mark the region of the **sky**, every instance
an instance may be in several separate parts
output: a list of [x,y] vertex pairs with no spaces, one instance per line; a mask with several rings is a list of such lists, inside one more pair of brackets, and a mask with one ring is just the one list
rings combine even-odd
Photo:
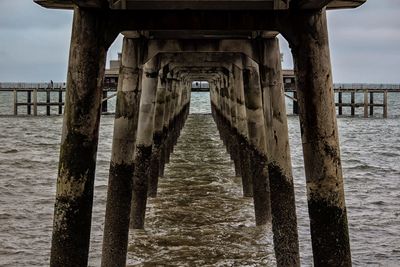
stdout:
[[[341,83],[400,83],[400,0],[368,0],[366,4],[357,9],[328,11],[328,22],[332,65],[334,82]],[[0,0],[0,82],[30,82],[65,81],[67,70],[72,18],[72,11],[67,11],[46,9],[34,4],[32,0]],[[285,40],[280,37],[281,51],[284,55],[283,68],[289,69],[293,67],[290,50]],[[121,50],[122,42],[119,37],[110,48],[107,60],[117,58],[117,53]]]

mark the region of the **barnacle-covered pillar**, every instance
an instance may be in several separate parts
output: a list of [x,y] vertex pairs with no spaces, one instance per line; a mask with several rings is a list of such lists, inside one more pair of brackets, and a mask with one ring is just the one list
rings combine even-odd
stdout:
[[142,90],[140,103],[136,141],[136,146],[134,156],[135,168],[133,178],[133,188],[131,212],[130,226],[134,229],[140,229],[144,228],[144,223],[148,191],[148,182],[150,161],[152,153],[154,126],[155,105],[157,89],[158,75],[158,59],[156,56],[146,63],[143,68],[142,81]]
[[158,178],[160,173],[161,155],[163,139],[164,113],[165,112],[166,78],[161,70],[158,79],[158,87],[156,97],[156,102],[154,120],[154,127],[153,140],[154,144],[152,150],[152,155],[150,163],[149,186],[148,195],[151,197],[156,197],[157,193],[158,182]]
[[277,263],[278,266],[300,266],[295,198],[290,152],[287,120],[283,82],[279,47],[279,43],[277,38],[260,39],[261,54],[260,63],[260,74],[263,93],[263,104],[267,141],[268,163],[271,198],[271,204],[272,224],[274,239],[274,246]]
[[130,211],[131,207],[132,189],[132,182],[134,170],[134,153],[141,91],[140,78],[140,54],[142,50],[143,52],[141,39],[123,38],[122,58],[118,83],[116,110],[114,126],[113,142],[109,178],[103,241],[102,262],[102,267],[121,266],[125,266],[128,240]]
[[70,50],[65,107],[56,195],[50,266],[87,266],[92,212],[94,182],[98,141],[98,135],[101,110],[102,91],[106,54],[110,41],[105,39],[107,18],[103,15],[103,11],[82,9],[75,6]]
[[314,266],[351,266],[351,257],[348,228],[340,154],[337,122],[335,111],[335,106],[327,27],[326,12],[324,8],[320,11],[300,12],[291,14],[289,22],[284,29],[284,33],[289,41],[294,58],[302,137],[304,160],[306,176],[308,201],[314,262]]
[[250,166],[253,180],[253,193],[256,223],[258,225],[262,225],[268,223],[271,219],[269,182],[267,161],[266,140],[265,126],[262,99],[262,94],[258,66],[255,64],[246,64],[243,74],[244,91],[246,111],[248,129],[249,143],[251,158]]

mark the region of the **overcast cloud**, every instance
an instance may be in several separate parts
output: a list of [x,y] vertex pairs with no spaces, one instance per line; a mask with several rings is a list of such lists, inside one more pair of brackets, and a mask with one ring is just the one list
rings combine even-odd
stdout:
[[[330,11],[328,17],[334,82],[400,83],[400,0],[368,0],[366,4],[360,8],[351,10]],[[65,81],[71,29],[72,11],[48,10],[34,4],[32,0],[0,0],[0,82],[25,81]],[[286,42],[281,38],[282,53],[284,53],[284,68],[292,68],[291,54]],[[121,48],[121,38],[119,38],[110,49],[109,57],[116,58]]]

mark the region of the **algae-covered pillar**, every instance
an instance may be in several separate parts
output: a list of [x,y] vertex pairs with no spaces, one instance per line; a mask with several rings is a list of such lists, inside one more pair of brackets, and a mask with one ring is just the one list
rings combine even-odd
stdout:
[[274,246],[277,263],[277,266],[300,266],[299,246],[298,241],[297,222],[294,187],[290,154],[289,139],[284,90],[279,47],[279,43],[277,38],[267,38],[260,40],[261,53],[260,58],[260,71],[261,83],[263,91],[263,103],[264,115],[267,139],[268,163],[271,199],[272,226],[274,238]]
[[156,100],[158,77],[158,57],[154,57],[147,62],[143,67],[142,84],[142,89],[139,112],[135,151],[134,156],[135,168],[133,178],[133,188],[130,226],[134,229],[140,229],[144,228],[144,222],[147,200],[148,191],[149,169],[152,153],[154,126],[155,104]]
[[289,42],[294,58],[298,97],[304,159],[307,187],[307,193],[314,261],[314,266],[351,266],[351,258],[342,172],[334,97],[327,26],[326,11],[323,9],[318,11],[300,12],[291,14],[282,30]]
[[243,74],[244,91],[248,132],[251,159],[250,166],[252,175],[254,207],[255,209],[256,225],[262,225],[268,223],[271,219],[269,178],[267,162],[266,137],[261,88],[258,65],[255,63],[249,63],[250,59],[245,59]]
[[106,24],[107,20],[101,10],[88,10],[75,7],[72,31],[68,72],[66,98],[57,184],[50,266],[87,266],[92,212],[93,192],[101,106],[104,70],[107,50],[113,39],[107,40]]
[[132,182],[134,170],[134,153],[141,92],[140,75],[140,55],[143,50],[141,38],[127,38],[125,37],[123,41],[122,56],[118,85],[116,109],[111,160],[110,167],[106,212],[104,229],[102,259],[102,266],[105,267],[125,266],[128,241],[130,210],[131,210],[132,186]]

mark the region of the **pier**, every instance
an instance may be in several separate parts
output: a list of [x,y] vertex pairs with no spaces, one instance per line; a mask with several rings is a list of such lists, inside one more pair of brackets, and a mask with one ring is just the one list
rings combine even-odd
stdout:
[[[362,113],[364,118],[373,117],[376,110],[375,108],[382,110],[382,118],[388,118],[388,105],[389,93],[400,93],[400,84],[360,84],[334,84],[335,102],[337,109],[337,115],[356,116],[356,109],[362,108]],[[63,115],[64,98],[66,87],[66,83],[30,83],[0,83],[0,92],[7,92],[13,94],[13,100],[12,115],[29,115],[38,116],[38,107],[45,107],[47,116],[54,115]],[[103,90],[103,95],[102,114],[110,114],[108,107],[108,101],[116,96],[118,78],[106,75],[105,82],[105,86]],[[288,75],[283,77],[285,93],[285,96],[292,101],[292,112],[295,116],[299,114],[297,99],[296,87],[294,82],[287,80],[295,78]],[[210,88],[208,82],[204,81],[197,81],[192,83],[191,92],[209,92]],[[40,93],[46,96],[46,100],[41,102],[37,100]],[[52,106],[58,107],[58,111],[52,115],[50,110]],[[25,96],[26,101],[20,102],[19,97],[21,94]],[[357,95],[362,95],[362,101],[356,103]],[[58,96],[58,101],[52,102],[51,100],[54,95]],[[20,112],[18,107],[26,107],[26,111]],[[377,96],[381,95],[382,101],[376,102]],[[350,96],[347,102],[343,102],[346,96]],[[344,108],[348,108],[349,113],[343,112]],[[109,72],[113,71],[109,69]]]
[[[56,115],[62,115],[63,113],[64,102],[66,87],[66,83],[49,83],[0,83],[0,93],[12,93],[13,97],[12,115],[16,116],[21,114],[19,110],[19,107],[26,107],[26,111],[22,113],[24,115],[29,115],[38,116],[38,107],[44,107],[46,111],[45,116]],[[108,100],[116,96],[116,87],[111,84],[103,89],[102,110],[103,114],[108,114]],[[56,114],[51,114],[51,107],[58,107]],[[115,92],[109,96],[108,97],[108,92]],[[52,100],[55,95],[58,101]],[[21,100],[21,95],[25,96],[23,101]],[[1,115],[7,115],[5,114],[0,114]]]
[[318,1],[308,0],[210,1],[64,0],[34,0],[46,8],[73,9],[74,13],[65,103],[65,107],[54,216],[50,266],[87,266],[88,258],[100,116],[102,109],[106,53],[119,33],[124,35],[120,67],[118,75],[117,98],[103,240],[102,267],[125,266],[129,229],[143,229],[145,225],[147,199],[157,197],[158,181],[163,178],[164,167],[168,163],[189,113],[192,81],[208,81],[210,88],[212,114],[221,138],[234,163],[236,175],[242,179],[243,197],[252,197],[254,204],[255,226],[271,224],[277,266],[300,266],[296,210],[285,101],[284,82],[280,59],[279,42],[276,36],[280,33],[289,42],[295,64],[296,92],[303,150],[314,266],[352,266],[340,152],[335,99],[332,77],[326,13],[331,9],[354,8],[364,4],[364,0],[343,1],[339,0]]

